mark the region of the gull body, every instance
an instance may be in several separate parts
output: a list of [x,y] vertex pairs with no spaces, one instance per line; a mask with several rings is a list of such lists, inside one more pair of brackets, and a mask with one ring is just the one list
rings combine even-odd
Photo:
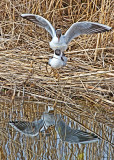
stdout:
[[70,28],[68,29],[64,35],[62,35],[61,29],[59,29],[55,30],[51,23],[46,19],[41,16],[32,14],[21,14],[21,18],[22,17],[34,23],[38,26],[46,29],[50,34],[52,38],[51,42],[49,43],[50,47],[51,48],[55,51],[57,49],[59,49],[63,52],[67,49],[68,45],[71,41],[73,39],[81,35],[86,34],[102,33],[103,32],[110,31],[111,29],[112,28],[106,25],[94,22],[82,21],[84,22],[79,22],[72,24]]
[[45,127],[48,128],[50,126],[56,125],[55,124],[55,117],[53,113],[50,113],[46,111],[47,112],[44,112],[41,118],[44,122]]
[[67,61],[67,57],[65,57],[63,53],[62,53],[60,49],[56,49],[54,53],[54,56],[51,58],[50,58],[48,63],[52,68],[57,69],[58,69],[66,65]]
[[67,44],[65,43],[65,39],[63,35],[62,34],[59,41],[58,38],[56,36],[52,38],[52,40],[53,41],[49,42],[50,48],[54,50],[55,52],[56,49],[60,49],[63,53],[67,48]]

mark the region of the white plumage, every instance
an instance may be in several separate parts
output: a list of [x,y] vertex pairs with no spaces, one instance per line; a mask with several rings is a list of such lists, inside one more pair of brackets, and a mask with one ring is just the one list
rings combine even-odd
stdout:
[[[58,69],[66,65],[67,61],[67,57],[65,57],[63,53],[62,54],[61,50],[57,49],[54,51],[54,56],[51,58],[50,58],[48,63],[52,68],[57,69]],[[58,54],[57,55],[57,53],[58,53]]]

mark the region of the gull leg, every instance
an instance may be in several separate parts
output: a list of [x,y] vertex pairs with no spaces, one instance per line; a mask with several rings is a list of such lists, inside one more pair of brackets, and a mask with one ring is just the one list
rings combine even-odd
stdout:
[[52,68],[53,73],[53,77],[56,77],[56,70]]
[[54,76],[57,80],[58,78],[58,82],[60,80],[60,76],[58,70],[53,68],[52,67],[50,72],[49,73],[47,66],[49,64],[46,64],[46,70],[49,75],[51,75],[52,72],[53,74],[53,78]]
[[49,75],[49,73],[47,67],[48,64],[46,62],[46,70]]
[[47,67],[48,65],[46,62],[46,70],[49,75],[50,75],[53,71],[52,67],[50,72],[49,72]]
[[54,75],[56,79],[58,79],[59,82],[60,78],[59,72],[56,68],[54,71]]

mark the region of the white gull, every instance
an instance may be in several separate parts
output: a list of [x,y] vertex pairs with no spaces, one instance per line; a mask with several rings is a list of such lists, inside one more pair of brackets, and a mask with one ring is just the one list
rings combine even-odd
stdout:
[[48,44],[50,44],[50,48],[51,48],[55,51],[56,49],[60,49],[63,52],[67,49],[68,45],[71,41],[73,39],[81,35],[86,34],[102,33],[103,32],[110,31],[111,29],[112,28],[106,25],[94,22],[82,21],[84,22],[79,22],[72,24],[70,28],[68,29],[64,35],[62,35],[61,29],[59,29],[55,30],[51,23],[46,19],[41,16],[32,14],[21,14],[21,18],[22,17],[34,23],[38,26],[44,28],[49,32],[52,37],[52,39],[50,43]]
[[56,49],[54,52],[54,53],[53,57],[49,59],[48,63],[52,68],[57,69],[62,68],[60,67],[66,66],[67,61],[67,57],[62,53],[60,49]]

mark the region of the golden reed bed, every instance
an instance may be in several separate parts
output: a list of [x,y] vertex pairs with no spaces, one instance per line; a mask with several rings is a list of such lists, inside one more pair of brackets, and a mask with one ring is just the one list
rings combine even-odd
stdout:
[[[29,98],[29,100],[40,100],[40,104],[47,104],[49,103],[58,110],[61,110],[61,105],[63,106],[61,111],[75,121],[75,115],[79,114],[89,121],[100,122],[108,126],[113,127],[114,85],[114,51],[113,40],[114,42],[113,30],[110,32],[99,34],[81,36],[75,39],[70,43],[69,47],[65,53],[68,58],[67,66],[59,70],[60,77],[59,81],[49,73],[51,69],[49,65],[46,71],[46,67],[49,57],[53,56],[53,52],[49,47],[49,42],[51,39],[50,35],[43,29],[35,26],[34,24],[22,19],[20,15],[23,13],[29,13],[41,15],[50,21],[55,28],[61,28],[63,34],[70,27],[72,23],[79,21],[89,21],[98,22],[113,27],[113,0],[103,0],[99,1],[95,0],[90,1],[88,0],[79,1],[71,0],[57,0],[59,1],[51,0],[38,1],[30,0],[20,0],[16,1],[10,0],[7,1],[1,0],[0,7],[0,22],[1,20],[0,31],[1,34],[0,39],[0,98],[13,104],[15,98],[19,99],[22,97]],[[4,111],[4,107],[2,107],[2,112]]]

